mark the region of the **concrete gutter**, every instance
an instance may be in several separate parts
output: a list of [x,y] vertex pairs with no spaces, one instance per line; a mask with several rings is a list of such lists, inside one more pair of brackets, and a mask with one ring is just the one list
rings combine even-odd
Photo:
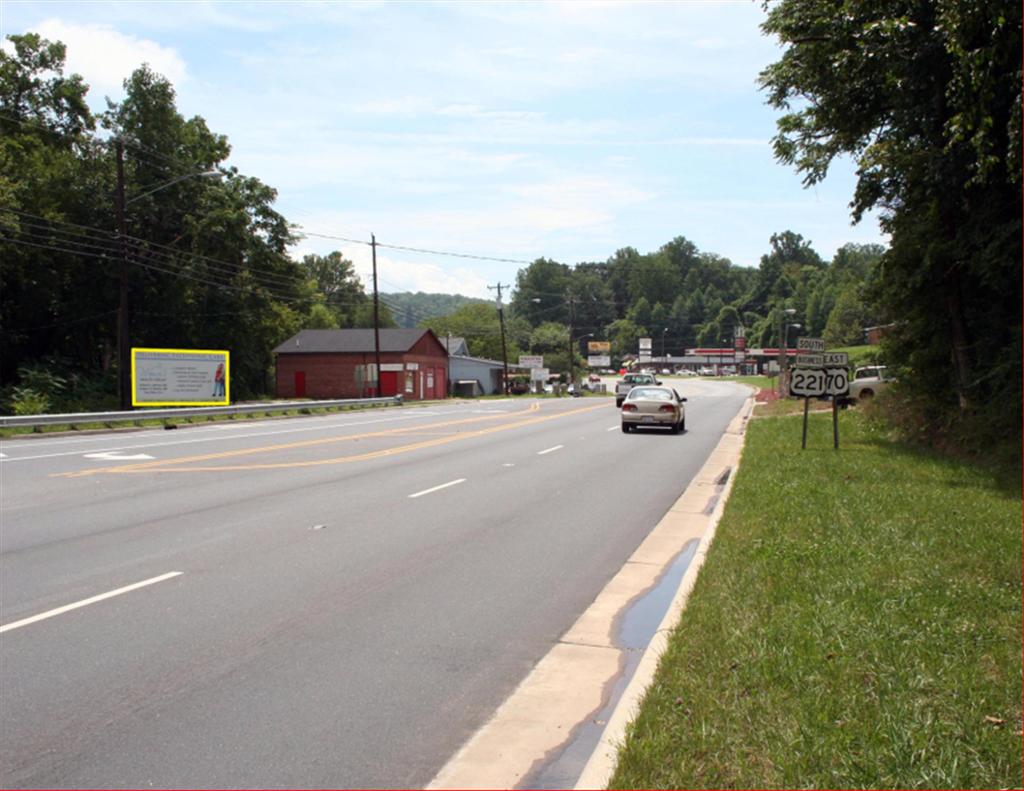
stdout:
[[474,734],[429,783],[427,789],[465,789],[514,788],[570,741],[576,729],[608,703],[612,688],[626,664],[625,650],[615,642],[617,620],[629,605],[653,587],[687,542],[698,539],[697,550],[666,613],[610,717],[597,745],[576,784],[576,788],[605,788],[615,767],[618,748],[667,646],[668,634],[678,622],[708,550],[735,477],[754,400],[751,395],[732,420],[721,439],[689,486],[590,606],[504,702],[487,723]]

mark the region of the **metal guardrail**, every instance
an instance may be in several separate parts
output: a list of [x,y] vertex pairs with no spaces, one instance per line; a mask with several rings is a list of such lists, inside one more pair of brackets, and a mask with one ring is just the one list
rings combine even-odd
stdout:
[[33,427],[48,425],[67,425],[72,426],[91,423],[108,424],[146,420],[156,420],[223,415],[240,415],[314,409],[388,405],[400,405],[404,402],[401,395],[387,397],[317,401],[268,402],[264,403],[224,406],[153,409],[142,409],[131,411],[53,414],[24,416],[0,416],[0,428]]

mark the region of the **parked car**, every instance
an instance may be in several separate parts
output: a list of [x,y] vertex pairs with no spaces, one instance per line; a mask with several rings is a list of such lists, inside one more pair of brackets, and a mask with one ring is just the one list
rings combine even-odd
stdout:
[[868,400],[885,388],[895,379],[887,373],[887,366],[875,365],[856,368],[849,387],[848,402],[863,401]]
[[692,377],[698,375],[697,372],[691,369],[684,368],[679,370],[679,374]]
[[591,373],[588,377],[588,381],[592,383],[598,383],[601,381],[601,377],[595,373]]
[[685,408],[682,404],[688,399],[680,396],[672,387],[639,385],[633,388],[626,397],[621,408],[621,431],[626,434],[638,427],[667,427],[674,435],[685,429]]
[[698,375],[703,376],[714,376],[715,374],[714,369],[707,366],[699,368]]
[[639,385],[658,385],[661,383],[650,373],[636,373],[632,374],[626,374],[616,385],[616,407],[621,407],[623,402],[630,391],[635,387]]

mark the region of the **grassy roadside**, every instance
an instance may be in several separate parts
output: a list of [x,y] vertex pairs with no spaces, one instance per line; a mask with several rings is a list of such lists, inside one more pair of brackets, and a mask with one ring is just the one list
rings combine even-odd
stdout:
[[750,424],[743,462],[712,547],[687,608],[622,749],[611,788],[832,787],[976,788],[1021,786],[1021,497],[1019,471],[988,471],[894,442],[854,410],[841,413],[842,449],[831,450],[831,415],[812,415],[808,451],[800,452],[800,418],[757,419]]

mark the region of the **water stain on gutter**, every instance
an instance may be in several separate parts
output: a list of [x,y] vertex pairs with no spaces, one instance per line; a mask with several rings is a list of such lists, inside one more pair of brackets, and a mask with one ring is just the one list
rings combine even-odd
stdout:
[[575,727],[566,742],[537,762],[515,788],[520,789],[561,789],[573,787],[598,744],[607,722],[636,670],[644,651],[661,623],[698,548],[699,539],[692,539],[686,543],[655,583],[636,598],[617,617],[613,629],[615,636],[613,643],[622,651],[619,672],[611,682],[603,704],[592,716]]

